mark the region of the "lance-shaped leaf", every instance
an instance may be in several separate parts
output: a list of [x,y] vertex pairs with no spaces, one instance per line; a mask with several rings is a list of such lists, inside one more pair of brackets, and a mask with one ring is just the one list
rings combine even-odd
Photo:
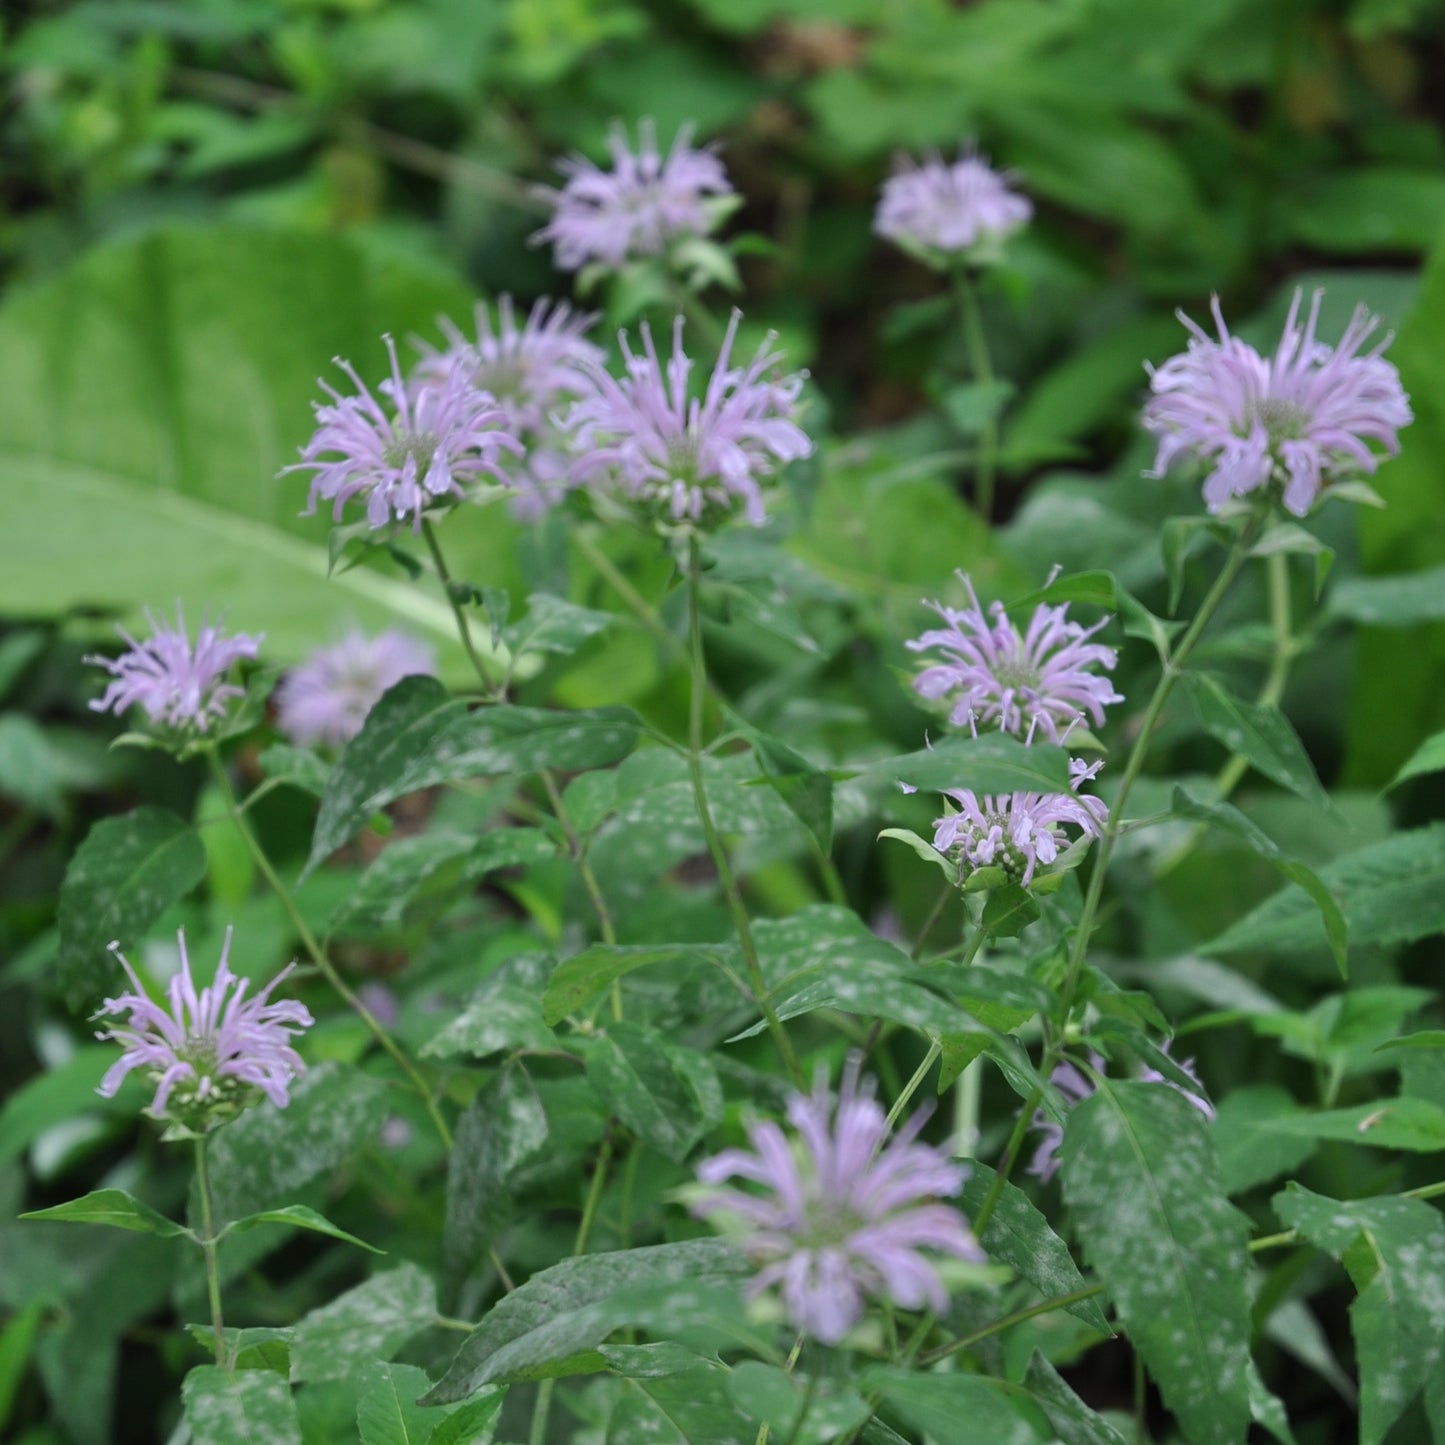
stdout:
[[[1339,1202],[1292,1184],[1271,1201],[1278,1217],[1343,1264],[1360,1293],[1349,1311],[1360,1372],[1360,1445],[1378,1445],[1420,1389],[1429,1385],[1445,1363],[1445,1222],[1432,1206],[1399,1196]],[[1433,1418],[1439,1414],[1439,1391],[1432,1388],[1426,1394]],[[1437,1435],[1445,1419],[1432,1418]]]
[[[461,1400],[493,1381],[520,1377],[541,1378],[554,1366],[589,1351],[595,1356],[594,1370],[604,1367],[596,1348],[613,1329],[638,1320],[637,1300],[625,1296],[637,1286],[660,1286],[676,1328],[693,1315],[710,1310],[716,1286],[734,1286],[752,1270],[750,1264],[723,1240],[703,1239],[572,1258],[541,1271],[497,1302],[460,1349],[444,1377],[425,1400],[430,1404]],[[741,1329],[740,1301],[730,1287],[725,1293],[736,1302]],[[664,1302],[660,1296],[653,1304],[653,1311]]]
[[1035,1352],[1031,1359],[1022,1386],[1044,1414],[1063,1445],[1125,1445],[1123,1438],[1116,1429],[1087,1406],[1040,1353]]
[[437,1318],[437,1298],[432,1278],[417,1265],[408,1263],[376,1275],[299,1320],[292,1335],[292,1375],[298,1381],[344,1379],[362,1362],[388,1357]]
[[335,1225],[318,1212],[306,1206],[288,1205],[252,1214],[233,1222],[228,1229],[244,1231],[263,1224],[274,1224],[305,1229],[353,1244],[373,1254],[382,1254],[386,1252]]
[[103,819],[95,824],[73,856],[60,889],[58,911],[60,941],[57,968],[59,982],[71,1007],[82,1007],[119,980],[119,970],[106,945],[115,940],[131,947],[168,907],[189,892],[205,876],[205,849],[189,823],[165,810],[146,805],[122,817]]
[[1041,742],[1027,747],[1022,740],[996,732],[974,737],[954,733],[943,736],[933,747],[871,763],[864,776],[881,781],[906,784],[920,790],[968,789],[983,795],[1018,791],[1061,793],[1069,791],[1069,756],[1064,748]]
[[186,1421],[190,1428],[193,1445],[256,1445],[263,1440],[269,1445],[301,1445],[302,1435],[289,1383],[269,1370],[248,1370],[233,1372],[211,1365],[192,1368],[181,1388]]
[[166,1237],[190,1235],[190,1230],[164,1216],[123,1190],[108,1188],[91,1192],[83,1197],[44,1209],[19,1215],[22,1219],[63,1221],[100,1224]]
[[626,756],[636,745],[643,726],[630,709],[614,707],[569,712],[501,705],[471,709],[434,678],[414,676],[402,680],[377,703],[332,770],[324,793],[307,865],[308,872],[350,839],[378,809],[401,797],[430,786],[482,776],[514,776],[546,768],[572,770],[600,767]]
[[545,1022],[554,1026],[570,1015],[582,1011],[614,981],[639,968],[659,966],[679,971],[720,964],[741,967],[741,951],[734,946],[679,944],[644,945],[640,946],[594,944],[560,963],[549,979],[542,1005]]
[[1445,730],[1434,734],[1424,741],[1400,768],[1388,786],[1391,790],[1410,778],[1445,771]]
[[1250,1324],[1245,1290],[1247,1223],[1225,1197],[1210,1129],[1197,1109],[1174,1089],[1157,1083],[1104,1081],[1069,1114],[1062,1146],[1064,1191],[1090,1259],[1106,1282],[1131,1339],[1193,1445],[1241,1445],[1250,1420],[1248,1377]]

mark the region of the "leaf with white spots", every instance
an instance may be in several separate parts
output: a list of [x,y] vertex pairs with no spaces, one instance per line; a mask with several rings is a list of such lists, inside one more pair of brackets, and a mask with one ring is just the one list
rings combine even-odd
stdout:
[[1247,703],[1234,696],[1216,676],[1192,671],[1181,676],[1179,683],[1202,729],[1271,780],[1322,808],[1331,808],[1330,801],[1299,738],[1282,712],[1276,707]]
[[311,870],[354,835],[374,813],[392,801],[431,786],[483,776],[515,776],[547,768],[574,770],[600,767],[625,757],[636,745],[642,731],[641,721],[630,709],[619,707],[566,711],[499,705],[471,708],[432,677],[414,676],[403,679],[382,697],[332,769],[321,804],[306,870]]
[[357,1403],[356,1416],[361,1445],[427,1445],[436,1426],[447,1417],[444,1410],[419,1406],[414,1402],[430,1388],[431,1381],[424,1371],[414,1366],[373,1360],[360,1373],[360,1391]]
[[194,1445],[302,1445],[302,1435],[290,1387],[285,1379],[267,1370],[245,1370],[234,1373],[213,1365],[201,1365],[189,1371],[182,1388],[185,1416]]
[[457,1016],[421,1048],[421,1057],[452,1057],[461,1053],[481,1059],[498,1052],[518,1048],[558,1050],[561,1046],[556,1036],[543,1020],[541,1002],[534,991],[519,984],[488,981]]
[[554,1026],[572,1014],[581,1012],[612,983],[639,968],[664,967],[671,971],[681,971],[722,964],[741,969],[742,953],[736,946],[698,944],[614,945],[598,943],[592,945],[560,963],[550,978],[542,1001],[543,1015],[548,1024]]
[[611,626],[617,620],[613,614],[577,605],[555,595],[538,592],[528,597],[528,612],[522,620],[503,628],[503,638],[514,657],[529,652],[548,652],[566,655],[576,651],[591,637]]
[[1250,1324],[1245,1288],[1247,1223],[1225,1197],[1212,1137],[1202,1114],[1175,1089],[1159,1083],[1102,1081],[1069,1115],[1062,1146],[1064,1191],[1089,1258],[1107,1284],[1129,1336],[1193,1445],[1241,1445],[1250,1420],[1248,1375]]
[[959,1440],[961,1427],[968,1438],[994,1445],[1041,1445],[1046,1438],[1019,1411],[1006,1381],[962,1373],[928,1373],[875,1364],[862,1370],[858,1383],[862,1389],[877,1393],[914,1428],[939,1441]]
[[300,1382],[344,1379],[362,1362],[388,1357],[437,1318],[436,1288],[429,1274],[416,1265],[408,1263],[378,1274],[303,1317],[295,1326],[292,1338],[292,1378]]
[[1271,1201],[1279,1218],[1343,1264],[1360,1293],[1349,1311],[1360,1372],[1360,1445],[1377,1445],[1417,1393],[1445,1366],[1445,1222],[1431,1205],[1397,1196],[1337,1202],[1293,1184]]
[[1041,1409],[1063,1445],[1125,1445],[1123,1438],[1116,1429],[1083,1402],[1042,1355],[1036,1351],[1032,1357],[1022,1383],[1034,1403]]
[[947,733],[929,748],[871,763],[866,770],[867,777],[892,784],[905,783],[919,790],[936,791],[951,788],[967,788],[980,794],[1019,791],[1062,793],[1069,791],[1068,754],[1064,748],[1042,742],[1026,746],[1022,740],[994,731],[974,738],[962,733]]
[[[1445,825],[1435,824],[1427,828],[1398,833],[1337,858],[1319,870],[1319,878],[1339,902],[1345,918],[1353,946],[1402,944],[1445,931],[1445,891],[1439,884],[1445,872]],[[1299,886],[1291,885],[1270,897],[1206,946],[1208,954],[1248,950],[1300,952],[1320,947],[1327,942],[1314,903]]]
[[167,810],[146,806],[120,817],[102,819],[93,826],[72,857],[60,889],[58,906],[59,948],[56,968],[58,981],[71,1007],[81,1008],[124,982],[121,970],[107,947],[113,940],[131,948],[167,907],[186,895],[206,875],[206,851],[191,825]]
[[627,1377],[618,1403],[608,1419],[606,1445],[754,1445],[759,1429],[729,1398],[730,1373],[716,1362],[694,1357],[694,1365],[682,1372]]

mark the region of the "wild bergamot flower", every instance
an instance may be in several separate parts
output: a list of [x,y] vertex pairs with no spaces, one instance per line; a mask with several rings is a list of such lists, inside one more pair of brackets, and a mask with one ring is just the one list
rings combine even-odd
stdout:
[[993,727],[1030,738],[1036,729],[1055,744],[1086,715],[1097,725],[1102,724],[1105,706],[1122,700],[1108,679],[1094,669],[1113,669],[1118,658],[1113,648],[1089,640],[1108,622],[1106,618],[1088,628],[1068,619],[1066,606],[1039,605],[1022,633],[1000,603],[992,605],[992,621],[980,606],[970,578],[960,574],[971,605],[960,610],[929,601],[946,625],[905,643],[912,652],[939,651],[945,659],[926,668],[914,680],[914,689],[927,700],[952,699],[950,720],[955,726]]
[[116,629],[129,647],[115,659],[94,655],[84,660],[107,670],[113,678],[102,697],[89,702],[90,709],[121,714],[139,704],[152,722],[180,730],[190,728],[202,733],[227,712],[232,701],[244,695],[244,688],[224,680],[235,663],[242,659],[255,659],[263,637],[240,634],[228,636],[218,627],[203,622],[193,646],[190,640],[179,605],[174,628],[145,611],[153,636],[140,642],[122,628]]
[[214,983],[197,991],[193,980],[183,930],[179,935],[181,966],[167,987],[168,1009],[153,1001],[117,943],[111,945],[134,990],[106,1000],[96,1017],[127,1015],[123,1024],[110,1024],[96,1037],[122,1044],[126,1052],[106,1073],[97,1092],[111,1098],[131,1071],[142,1070],[155,1091],[147,1113],[199,1132],[228,1118],[247,1103],[252,1090],[258,1090],[280,1109],[288,1105],[290,1081],[306,1067],[290,1040],[314,1022],[306,1008],[296,1000],[271,1001],[270,994],[295,967],[290,964],[254,997],[246,998],[249,980],[236,978],[227,965],[232,932],[228,927]]
[[525,453],[507,472],[516,490],[512,506],[517,516],[532,520],[557,503],[568,491],[571,460],[564,433],[555,421],[559,413],[589,390],[588,369],[602,364],[602,352],[584,337],[595,318],[543,297],[534,304],[524,323],[518,327],[512,297],[503,295],[498,302],[496,323],[487,305],[478,302],[474,310],[475,339],[468,338],[447,318],[439,323],[449,345],[443,353],[430,349],[414,371],[414,382],[441,383],[458,360],[470,368],[471,385],[490,395],[505,416],[505,429],[524,444]]
[[538,187],[538,194],[555,209],[550,222],[533,236],[534,243],[553,242],[555,262],[561,270],[576,271],[594,263],[616,271],[629,261],[663,255],[678,240],[709,235],[719,219],[718,198],[735,194],[721,161],[712,149],[691,147],[692,127],[681,128],[665,157],[659,152],[654,122],[644,119],[639,126],[637,152],[632,151],[622,125],[613,126],[608,143],[613,168],[605,170],[578,154],[557,163],[566,178],[562,188]]
[[1068,847],[1069,837],[1059,830],[1066,825],[1078,828],[1080,837],[1099,837],[1109,812],[1100,798],[1077,792],[1083,783],[1091,779],[1101,765],[1086,766],[1079,760],[1072,760],[1071,793],[1048,794],[1025,792],[997,795],[979,795],[967,789],[945,790],[945,795],[955,803],[957,810],[935,820],[934,846],[942,853],[956,855],[965,873],[983,867],[998,867],[1022,885],[1030,884],[1039,868],[1057,861],[1061,844]]
[[780,372],[781,355],[771,349],[774,338],[770,334],[747,366],[733,366],[731,354],[741,316],[735,310],[703,396],[690,396],[687,382],[693,364],[682,348],[683,317],[674,321],[672,356],[664,369],[647,324],[641,325],[642,353],[636,355],[622,336],[627,370],[619,380],[598,366],[592,371],[593,389],[571,412],[568,421],[577,455],[576,474],[581,481],[610,483],[649,510],[664,525],[706,525],[740,506],[748,521],[759,526],[766,520],[762,487],[784,463],[810,455],[813,443],[795,421],[804,375]]
[[[928,1111],[919,1112],[890,1140],[886,1116],[869,1085],[859,1088],[859,1056],[853,1055],[846,1067],[836,1109],[821,1071],[811,1096],[793,1095],[786,1111],[799,1139],[791,1144],[777,1124],[761,1121],[748,1126],[753,1150],[729,1149],[699,1165],[698,1178],[713,1191],[702,1193],[691,1206],[696,1214],[717,1215],[742,1227],[742,1249],[762,1267],[747,1288],[751,1295],[780,1284],[785,1307],[794,1326],[826,1344],[838,1343],[861,1317],[865,1296],[883,1296],[903,1308],[945,1310],[948,1294],[923,1249],[978,1261],[984,1257],[960,1211],[938,1199],[957,1194],[968,1172],[940,1150],[916,1141]],[[762,1185],[764,1195],[718,1185],[732,1177]]]
[[1187,350],[1150,371],[1152,396],[1143,413],[1143,425],[1160,439],[1152,475],[1161,477],[1180,457],[1193,456],[1210,467],[1202,492],[1209,510],[1216,513],[1228,500],[1279,483],[1285,508],[1299,517],[1307,513],[1327,481],[1356,472],[1373,473],[1381,460],[1371,441],[1391,455],[1398,451],[1398,433],[1413,417],[1396,368],[1381,356],[1392,337],[1387,334],[1366,354],[1359,351],[1380,324],[1363,306],[1357,308],[1340,342],[1333,348],[1317,340],[1316,328],[1323,291],[1314,292],[1305,324],[1298,323],[1303,292],[1296,290],[1276,353],[1267,359],[1227,329],[1217,297],[1210,304],[1220,337],[1217,341],[1181,313],[1180,318],[1191,333]]
[[1010,188],[1006,179],[971,151],[962,151],[951,165],[935,153],[919,165],[900,157],[893,176],[884,183],[873,227],[879,234],[939,265],[991,259],[1004,240],[1032,217],[1032,206],[1028,199]]
[[306,511],[313,514],[320,499],[333,502],[333,520],[340,521],[345,503],[355,496],[365,501],[367,524],[375,530],[408,517],[419,530],[423,509],[446,496],[464,496],[463,483],[485,474],[506,483],[500,464],[500,453],[521,454],[523,447],[507,428],[507,415],[490,394],[477,389],[472,380],[473,367],[466,358],[459,358],[438,377],[408,388],[403,380],[393,339],[387,336],[392,375],[377,388],[392,404],[388,413],[347,360],[335,360],[357,389],[355,396],[343,396],[323,380],[320,384],[332,402],[314,404],[318,426],[301,453],[302,460],[283,469],[283,474],[304,469],[314,472]]
[[372,707],[390,687],[411,674],[435,674],[434,650],[406,634],[392,629],[371,638],[355,629],[335,644],[317,649],[283,677],[275,692],[278,728],[299,746],[327,745],[338,748],[357,734]]

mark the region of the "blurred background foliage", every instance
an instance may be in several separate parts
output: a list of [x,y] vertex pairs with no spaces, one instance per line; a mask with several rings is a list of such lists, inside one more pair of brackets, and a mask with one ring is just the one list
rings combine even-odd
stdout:
[[[1420,0],[6,0],[0,22],[0,855],[0,1089],[50,1067],[46,1092],[0,1114],[0,1217],[25,1187],[19,1156],[43,1186],[135,1136],[90,1096],[101,1064],[43,989],[59,877],[91,821],[145,797],[199,818],[216,805],[199,780],[143,753],[108,753],[81,656],[142,605],[224,608],[233,629],[266,632],[268,661],[288,663],[353,619],[374,629],[395,616],[448,652],[451,620],[440,598],[385,564],[327,576],[329,518],[299,516],[303,484],[275,476],[307,434],[316,376],[340,353],[376,377],[383,333],[434,337],[438,313],[465,319],[474,296],[568,294],[545,252],[528,246],[559,153],[602,154],[609,123],[655,116],[664,142],[685,122],[719,142],[744,205],[732,222],[749,328],[778,330],[791,363],[810,367],[817,463],[796,470],[791,509],[767,535],[728,537],[720,580],[737,606],[709,643],[726,690],[758,727],[842,759],[915,746],[918,715],[894,675],[921,610],[961,566],[990,594],[1025,593],[1052,567],[1107,567],[1163,614],[1162,520],[1201,508],[1192,478],[1142,479],[1151,452],[1136,428],[1144,362],[1183,345],[1175,307],[1203,318],[1212,291],[1253,342],[1271,345],[1294,285],[1329,285],[1324,334],[1337,336],[1357,300],[1384,315],[1418,420],[1377,480],[1386,512],[1330,507],[1310,523],[1337,554],[1335,578],[1445,566],[1445,123],[1445,5]],[[1390,812],[1377,792],[1424,735],[1445,725],[1445,584],[1328,603],[1317,647],[1292,679],[1286,706],[1354,831],[1273,795],[1257,811],[1272,834],[1314,864],[1383,836]],[[872,235],[873,203],[895,150],[951,152],[968,137],[1019,178],[1038,210],[983,298],[997,368],[1015,387],[1002,416],[1003,490],[993,528],[963,501],[964,455],[979,430],[960,339],[935,277]],[[111,1390],[122,1357],[121,1398],[157,1399],[169,1386],[132,1336],[171,1285],[145,1251],[47,1252],[6,1224],[0,1239],[0,1426],[42,1312],[63,1298],[72,1314],[36,1355],[66,1440],[110,1439]],[[496,507],[448,520],[447,545],[459,573],[517,598],[544,589],[615,609],[556,523],[524,530]],[[1270,869],[1228,844],[1210,845],[1137,902],[1139,951],[1155,955],[1218,932],[1276,884]],[[523,684],[522,701],[627,702],[670,725],[681,719],[680,686],[648,636],[618,627]],[[852,899],[915,921],[933,885],[842,816],[837,859]],[[252,890],[245,859],[216,857],[202,928],[244,908],[260,968],[286,947],[284,923]],[[1260,597],[1243,590],[1209,665],[1258,672]],[[280,793],[257,816],[277,856],[299,866],[310,816],[298,795]],[[1331,967],[1313,955],[1279,964],[1269,981],[1292,1008],[1313,1003]],[[1431,962],[1420,945],[1403,960],[1365,950],[1356,977],[1385,986],[1423,977]],[[605,539],[649,598],[665,580],[647,539]],[[798,875],[761,861],[753,886],[779,912],[810,895]],[[1402,822],[1439,815],[1438,779],[1422,779],[1390,795]],[[1182,727],[1163,736],[1177,769],[1210,768],[1215,754]],[[1153,659],[1131,642],[1118,683],[1132,697]],[[560,914],[561,882],[548,875],[524,905]],[[268,1297],[277,1317],[320,1282],[300,1280]],[[319,877],[306,904],[324,918],[342,884]],[[351,965],[386,971],[398,955],[359,946]],[[614,294],[612,320],[631,320],[641,303]],[[655,932],[687,931],[661,902]],[[67,1136],[45,1131],[88,1104]]]

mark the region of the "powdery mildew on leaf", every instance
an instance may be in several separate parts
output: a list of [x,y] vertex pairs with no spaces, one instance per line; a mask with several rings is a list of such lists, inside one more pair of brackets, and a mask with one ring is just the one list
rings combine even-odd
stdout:
[[1092,1263],[1102,1274],[1131,1338],[1193,1445],[1241,1445],[1250,1419],[1247,1370],[1250,1323],[1245,1289],[1247,1222],[1225,1198],[1211,1135],[1200,1113],[1174,1089],[1154,1083],[1105,1081],[1070,1113],[1062,1144],[1064,1192]]
[[186,1418],[194,1445],[276,1445],[301,1445],[302,1436],[289,1384],[284,1378],[267,1370],[246,1370],[234,1374],[215,1366],[198,1366],[188,1374],[182,1389]]
[[296,1326],[292,1344],[292,1377],[300,1382],[344,1379],[364,1361],[389,1358],[408,1340],[435,1321],[437,1310],[436,1290],[430,1275],[418,1266],[408,1263],[378,1274],[304,1317]]

